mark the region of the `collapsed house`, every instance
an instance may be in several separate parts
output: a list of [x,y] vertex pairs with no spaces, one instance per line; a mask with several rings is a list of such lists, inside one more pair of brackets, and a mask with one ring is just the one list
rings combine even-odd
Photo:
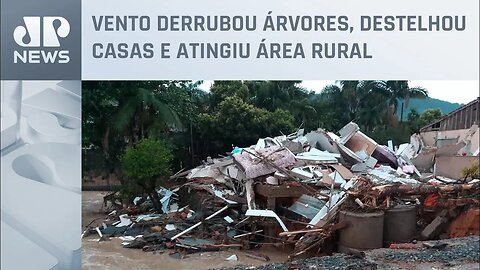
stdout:
[[[451,178],[440,173],[439,162],[445,157],[455,157],[467,145],[471,145],[474,132],[470,131],[454,144],[430,146],[425,143],[419,134],[412,135],[410,143],[394,147],[390,141],[387,146],[379,144],[364,134],[356,124],[352,122],[342,128],[337,134],[320,129],[306,133],[302,128],[293,134],[259,139],[255,145],[235,148],[225,156],[217,158],[208,158],[202,165],[190,170],[177,173],[170,178],[180,183],[175,189],[159,189],[163,213],[152,213],[150,198],[137,197],[134,201],[134,206],[113,211],[100,227],[86,229],[98,233],[102,239],[108,236],[120,236],[126,248],[140,248],[146,251],[157,251],[172,248],[178,251],[193,252],[201,250],[217,250],[221,248],[233,248],[254,249],[265,245],[284,246],[290,253],[290,258],[330,253],[336,251],[349,253],[361,250],[385,247],[418,239],[434,239],[440,237],[456,237],[479,233],[479,180],[475,177]],[[475,157],[478,165],[478,149]],[[252,255],[260,259],[266,256]]]
[[423,153],[418,156],[416,160],[412,160],[418,168],[451,178],[460,178],[462,175],[462,169],[473,163],[478,162],[478,157],[480,149],[480,130],[478,125],[480,120],[480,98],[477,99],[451,112],[438,120],[431,123],[421,129],[417,139],[422,145]]

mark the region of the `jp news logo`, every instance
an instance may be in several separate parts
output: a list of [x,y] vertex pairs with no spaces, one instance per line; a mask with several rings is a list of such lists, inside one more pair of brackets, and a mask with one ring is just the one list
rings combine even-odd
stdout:
[[32,64],[47,63],[55,63],[64,64],[70,62],[69,50],[58,50],[61,46],[60,41],[68,36],[70,32],[70,24],[65,18],[57,16],[46,16],[42,17],[36,16],[28,16],[23,17],[24,25],[20,25],[15,28],[13,35],[15,42],[24,49],[14,51],[14,63],[28,63]]

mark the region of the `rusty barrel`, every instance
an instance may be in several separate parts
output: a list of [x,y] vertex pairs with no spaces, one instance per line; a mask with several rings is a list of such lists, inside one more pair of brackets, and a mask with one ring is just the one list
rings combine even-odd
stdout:
[[341,252],[349,252],[350,249],[363,250],[382,248],[383,244],[384,215],[383,211],[368,213],[360,213],[345,211],[341,211],[339,215],[339,222],[345,221],[348,226],[340,231],[339,236],[338,250]]
[[385,211],[384,224],[384,238],[385,246],[388,246],[392,243],[410,242],[414,238],[416,229],[416,205],[398,205]]

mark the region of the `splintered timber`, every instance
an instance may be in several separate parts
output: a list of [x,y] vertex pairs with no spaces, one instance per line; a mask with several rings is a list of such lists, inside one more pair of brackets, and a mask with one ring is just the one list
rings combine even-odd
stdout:
[[372,58],[368,51],[368,43],[313,43],[309,45],[300,43],[268,43],[262,42],[254,50],[250,43],[181,43],[178,48],[176,58],[214,58],[249,58],[280,59],[303,58],[327,58]]

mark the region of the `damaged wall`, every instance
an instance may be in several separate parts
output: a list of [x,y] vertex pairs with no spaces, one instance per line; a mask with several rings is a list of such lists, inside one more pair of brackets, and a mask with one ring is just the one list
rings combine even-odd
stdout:
[[[441,139],[458,138],[458,142],[467,135],[470,129],[461,129],[459,130],[437,131],[433,131],[421,132],[420,134],[426,146],[432,146],[430,147],[436,146],[437,139]],[[470,151],[474,152],[475,150],[479,148],[480,129],[478,126],[476,130],[471,139]]]
[[464,168],[472,166],[473,163],[479,164],[480,160],[480,156],[436,156],[435,171],[434,175],[447,177],[453,179],[463,179],[462,171]]
[[452,130],[465,129],[475,124],[479,125],[480,115],[480,96],[478,98],[451,112],[442,118],[420,129],[422,131],[435,130],[439,130],[443,131],[448,130]]

